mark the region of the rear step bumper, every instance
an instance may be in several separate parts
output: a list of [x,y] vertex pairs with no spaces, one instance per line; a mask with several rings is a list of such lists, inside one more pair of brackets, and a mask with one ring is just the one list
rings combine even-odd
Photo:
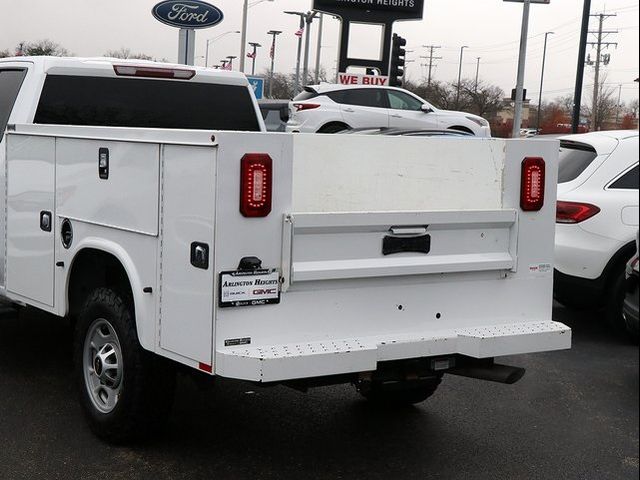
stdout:
[[546,321],[467,328],[436,332],[429,335],[407,335],[328,340],[320,342],[298,343],[282,345],[266,345],[257,347],[225,348],[216,351],[215,374],[225,377],[260,382],[273,382],[372,371],[376,370],[378,362],[396,360],[458,354],[480,359],[519,354],[567,349],[571,347],[571,329],[562,323]]

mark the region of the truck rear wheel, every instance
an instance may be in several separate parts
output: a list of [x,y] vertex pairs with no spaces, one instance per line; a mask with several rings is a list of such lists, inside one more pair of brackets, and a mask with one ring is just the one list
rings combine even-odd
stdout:
[[387,385],[377,381],[361,383],[357,386],[359,393],[368,400],[379,404],[398,405],[410,405],[420,403],[432,396],[436,391],[441,382],[442,374],[435,377],[413,381],[406,381]]
[[169,413],[173,400],[175,385],[175,373],[172,367],[141,348],[137,336],[133,303],[128,297],[109,288],[98,288],[89,295],[79,316],[75,332],[74,351],[77,380],[79,385],[80,401],[92,431],[98,436],[110,442],[119,443],[151,434],[162,426]]

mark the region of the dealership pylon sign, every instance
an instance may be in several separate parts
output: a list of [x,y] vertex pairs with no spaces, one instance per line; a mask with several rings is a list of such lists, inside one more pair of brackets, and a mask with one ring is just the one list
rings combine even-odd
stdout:
[[153,7],[152,14],[158,21],[167,25],[180,29],[179,40],[178,63],[193,65],[195,58],[195,30],[212,27],[220,23],[224,18],[223,12],[218,8],[210,4],[200,0],[164,0]]
[[[391,56],[391,43],[393,31],[393,25],[396,21],[419,20],[423,18],[424,0],[314,0],[313,6],[314,10],[340,17],[342,22],[338,72],[347,72],[349,67],[361,67],[374,69],[384,76],[388,75]],[[382,50],[381,58],[375,59],[349,58],[348,51],[348,42],[352,23],[361,23],[377,25],[382,25],[383,29]]]

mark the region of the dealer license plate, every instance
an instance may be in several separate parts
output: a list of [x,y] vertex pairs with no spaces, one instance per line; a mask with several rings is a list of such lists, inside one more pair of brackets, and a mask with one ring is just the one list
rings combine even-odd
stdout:
[[272,269],[262,269],[251,271],[240,271],[224,272],[220,273],[219,288],[219,304],[221,308],[259,305],[276,304],[280,302],[280,275],[278,270]]

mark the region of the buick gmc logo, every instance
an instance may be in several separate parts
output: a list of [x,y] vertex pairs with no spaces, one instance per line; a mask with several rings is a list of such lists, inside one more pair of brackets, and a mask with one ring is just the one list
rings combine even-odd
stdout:
[[153,16],[159,21],[168,25],[179,28],[192,29],[207,28],[215,25],[219,23],[223,20],[223,14],[221,10],[214,6],[198,0],[166,0],[159,3],[153,7],[152,12]]

